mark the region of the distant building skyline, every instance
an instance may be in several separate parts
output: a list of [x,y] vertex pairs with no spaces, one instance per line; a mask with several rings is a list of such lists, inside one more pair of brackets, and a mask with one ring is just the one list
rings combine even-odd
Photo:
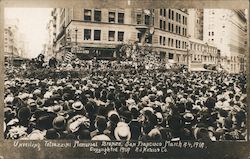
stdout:
[[28,53],[27,52],[27,57],[32,58],[37,56],[37,55],[41,53],[42,49],[44,43],[46,43],[46,36],[47,38],[46,27],[47,23],[50,16],[51,9],[49,8],[5,8],[4,13],[4,20],[5,24],[8,19],[17,19],[19,20],[19,24],[18,26],[19,30],[25,37],[24,41],[26,42]]

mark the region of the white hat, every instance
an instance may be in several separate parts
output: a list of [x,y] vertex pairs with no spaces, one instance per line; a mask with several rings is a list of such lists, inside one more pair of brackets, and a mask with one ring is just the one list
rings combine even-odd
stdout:
[[72,108],[76,110],[82,110],[84,106],[83,105],[80,101],[76,101],[76,102],[72,104]]
[[158,112],[154,115],[156,115],[158,122],[158,124],[161,124],[163,121],[163,117],[162,113]]
[[42,131],[38,130],[35,130],[31,132],[27,137],[28,140],[44,140],[45,139],[45,135],[46,133]]
[[129,127],[127,123],[123,122],[119,122],[117,125],[117,126],[114,131],[115,138],[119,141],[122,139],[120,138],[126,138],[126,140],[130,140],[131,136],[130,128]]
[[99,135],[97,135],[92,138],[91,140],[96,141],[110,141],[111,140],[107,135],[103,134]]

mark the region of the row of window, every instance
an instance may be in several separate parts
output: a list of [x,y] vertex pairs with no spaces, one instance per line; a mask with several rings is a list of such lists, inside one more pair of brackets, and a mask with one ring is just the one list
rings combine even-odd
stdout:
[[[90,21],[101,22],[102,20],[102,11],[100,10],[93,10],[93,11],[90,9],[84,9],[84,20],[86,21]],[[111,23],[119,23],[124,24],[124,20],[125,14],[121,12],[118,12],[112,11],[108,13],[108,22]]]
[[193,54],[193,61],[198,61],[211,62],[215,62],[216,60],[217,59],[213,56],[209,56],[197,55]]
[[213,32],[209,32],[209,37],[210,35],[214,36],[214,32],[212,31]]
[[[176,15],[174,11],[174,10],[169,9],[168,12],[168,18],[172,20],[176,20],[175,21],[185,25],[187,25],[187,17],[184,16],[176,12]],[[160,16],[167,17],[167,10],[165,9],[160,9]]]
[[[84,40],[92,40],[92,39],[96,41],[100,41],[101,39],[101,30],[94,30],[94,36],[93,38],[91,37],[92,33],[91,35],[92,30],[90,29],[84,29]],[[119,32],[113,31],[109,31],[108,36],[108,41],[116,41],[115,38],[117,33],[117,41],[124,41],[124,32],[122,31],[117,31]]]
[[[168,22],[168,31],[174,33],[179,34],[177,35],[187,36],[187,29],[183,27],[183,29],[181,26],[175,25],[173,23]],[[161,19],[160,20],[160,29],[165,30],[166,30],[166,21]],[[175,26],[175,29],[174,27]]]
[[[144,15],[144,16],[143,18],[142,14],[138,13],[137,15],[136,13],[136,22],[137,24],[141,24],[150,25],[150,16],[148,15]],[[153,26],[154,24],[154,17],[151,18],[153,18],[152,20]]]
[[[166,41],[166,37],[162,36],[159,36],[159,41],[160,45],[166,46],[167,45],[170,47],[172,47],[186,49],[187,47],[187,43],[185,41],[181,41],[176,39],[177,40],[171,39],[173,38],[168,38],[168,41]],[[175,40],[175,45],[174,46],[174,42]]]
[[217,49],[212,47],[206,46],[208,47],[206,47],[201,44],[199,44],[191,43],[190,46],[191,51],[192,50],[203,51],[207,50],[205,51],[212,53],[217,53]]

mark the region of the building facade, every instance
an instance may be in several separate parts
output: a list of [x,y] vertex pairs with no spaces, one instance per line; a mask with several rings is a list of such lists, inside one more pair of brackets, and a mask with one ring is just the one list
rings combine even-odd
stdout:
[[209,42],[215,45],[218,49],[219,53],[221,57],[220,63],[224,69],[231,73],[237,73],[246,71],[247,50],[247,22],[244,10],[240,10],[218,9],[204,9],[204,39]]
[[26,55],[26,44],[24,40],[24,34],[20,33],[18,26],[19,24],[19,20],[17,19],[7,19],[5,20],[4,29],[4,55],[6,58],[9,57],[25,57]]
[[148,10],[140,9],[91,9],[69,8],[63,8],[61,9],[57,8],[52,11],[53,22],[54,26],[54,52],[58,57],[63,59],[63,56],[69,52],[76,53],[81,58],[90,56],[90,54],[94,52],[99,58],[111,58],[115,56],[115,52],[118,45],[129,43],[136,43],[140,46],[147,46],[152,47],[154,53],[157,54],[162,61],[183,64],[187,64],[187,45],[188,41],[187,34],[187,19],[188,15],[186,10],[172,9],[152,9]]
[[218,53],[217,47],[213,46],[213,45],[206,42],[198,39],[194,39],[190,38],[189,42],[190,48],[190,52],[189,50],[191,57],[191,63],[200,63],[204,65],[212,65],[216,66],[217,65],[220,58],[220,55]]
[[188,9],[188,35],[192,38],[196,39],[203,40],[203,29],[204,19],[203,21],[204,14],[203,9]]
[[18,29],[17,24],[18,22],[19,21],[10,19],[5,21],[4,30],[4,53],[5,57],[12,57],[17,56],[19,55],[18,51],[17,40],[18,36],[17,38]]
[[203,31],[204,23],[204,10],[202,9],[188,9],[188,27],[189,47],[189,52],[191,67],[193,66],[197,66],[204,67],[205,65],[216,66],[218,65],[218,62],[220,58],[220,56],[218,53],[217,47],[215,45],[203,38],[204,34],[204,29]]

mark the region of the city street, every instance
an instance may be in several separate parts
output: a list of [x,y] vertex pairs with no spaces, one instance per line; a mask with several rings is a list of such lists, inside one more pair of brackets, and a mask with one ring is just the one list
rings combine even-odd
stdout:
[[[247,140],[247,82],[246,78],[247,64],[247,27],[246,10],[234,9],[115,9],[46,8],[36,10],[31,13],[24,9],[6,9],[4,51],[5,63],[4,86],[4,139],[36,140],[55,139],[97,140],[123,140],[158,141],[162,140],[173,141],[187,140],[204,141]],[[26,15],[35,15],[34,27],[30,28],[26,24],[33,24]]]

